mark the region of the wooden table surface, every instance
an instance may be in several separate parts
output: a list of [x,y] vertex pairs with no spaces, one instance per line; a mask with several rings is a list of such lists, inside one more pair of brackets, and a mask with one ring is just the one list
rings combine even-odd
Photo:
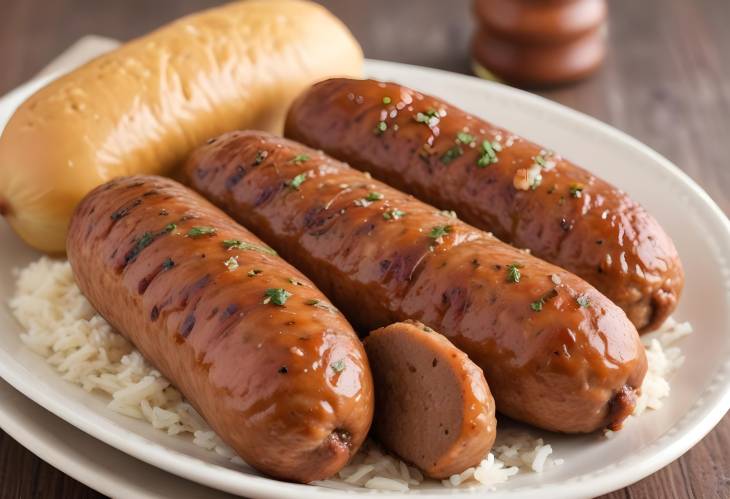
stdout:
[[[610,0],[610,55],[600,72],[584,83],[538,93],[603,120],[632,135],[670,159],[703,186],[726,213],[730,213],[730,47],[730,0]],[[3,14],[0,18],[0,95],[27,80],[79,37],[92,32],[124,40],[144,33],[168,20],[221,2],[206,0],[121,0],[101,2],[96,0],[2,0]],[[472,30],[469,0],[329,0],[323,2],[351,27],[368,57],[404,62],[469,73],[468,41]],[[726,416],[719,425],[691,451],[654,475],[603,498],[730,498],[730,416]],[[101,496],[43,462],[0,431],[0,498],[54,498],[77,499]]]

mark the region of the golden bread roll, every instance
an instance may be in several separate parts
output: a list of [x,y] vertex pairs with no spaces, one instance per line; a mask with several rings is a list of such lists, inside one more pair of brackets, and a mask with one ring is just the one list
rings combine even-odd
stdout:
[[362,50],[345,26],[322,6],[301,0],[251,0],[233,3],[187,16],[98,58],[42,88],[22,104],[13,115],[0,138],[0,212],[24,241],[36,248],[51,253],[64,252],[68,224],[73,208],[89,190],[120,175],[169,173],[197,145],[225,131],[237,129],[280,131],[287,108],[297,94],[314,82],[335,75],[361,76]]

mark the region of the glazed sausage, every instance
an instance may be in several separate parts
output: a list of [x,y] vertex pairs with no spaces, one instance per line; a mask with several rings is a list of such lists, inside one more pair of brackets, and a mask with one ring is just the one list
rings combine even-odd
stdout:
[[637,328],[645,332],[657,328],[675,308],[684,282],[683,268],[673,243],[655,219],[623,192],[579,167],[531,142],[434,98],[396,84],[366,80],[332,79],[313,86],[294,103],[287,117],[286,135],[325,152],[441,208],[455,210],[466,222],[493,233],[499,238],[520,248],[529,248],[533,254],[582,277],[622,308]]
[[233,132],[212,140],[194,152],[182,172],[190,185],[259,235],[311,278],[340,307],[356,327],[366,331],[405,319],[416,319],[445,335],[483,369],[500,412],[543,428],[565,432],[588,432],[606,426],[618,427],[634,405],[634,392],[640,387],[646,368],[645,352],[635,329],[622,311],[579,277],[509,246],[501,241],[341,163],[305,146],[261,132]]
[[429,327],[415,321],[405,321],[372,331],[363,342],[373,374],[376,398],[373,431],[380,442],[388,449],[419,468],[432,478],[443,479],[479,464],[492,447],[496,436],[496,425],[494,401],[481,369],[444,337]]
[[78,285],[91,304],[186,396],[210,425],[250,465],[277,478],[303,482],[324,478],[338,471],[358,449],[369,429],[373,408],[372,380],[363,347],[348,322],[307,278],[276,255],[269,247],[199,196],[172,180],[149,176],[119,178],[96,188],[84,198],[72,216],[67,245],[68,256]]

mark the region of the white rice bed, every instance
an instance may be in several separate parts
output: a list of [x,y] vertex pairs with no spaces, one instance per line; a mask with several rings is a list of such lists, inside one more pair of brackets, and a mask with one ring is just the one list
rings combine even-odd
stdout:
[[[122,414],[149,422],[154,428],[192,440],[197,445],[230,459],[235,463],[243,465],[243,461],[220,439],[175,388],[125,339],[114,331],[92,307],[75,284],[68,262],[43,257],[18,271],[15,294],[8,304],[25,331],[20,337],[28,347],[46,359],[64,378],[90,392],[101,392],[110,397],[109,408]],[[500,431],[494,448],[479,465],[441,482],[444,487],[484,486],[491,488],[515,475],[523,473],[538,473],[564,462],[554,457],[551,445],[524,432]],[[425,483],[438,483],[424,477],[420,471],[385,452],[374,442],[368,441],[350,463],[334,477],[315,484],[335,488],[363,488],[392,491],[405,491]],[[671,391],[667,377],[682,364],[684,359],[680,349],[673,344],[693,331],[690,325],[669,319],[660,331],[643,337],[649,362],[649,367],[634,414],[638,415],[648,409],[658,409]],[[607,438],[613,436],[613,432],[606,431]]]

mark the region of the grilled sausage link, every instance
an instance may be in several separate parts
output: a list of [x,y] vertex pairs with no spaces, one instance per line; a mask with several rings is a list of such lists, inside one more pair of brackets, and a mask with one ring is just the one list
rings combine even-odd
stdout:
[[640,386],[646,370],[645,353],[636,330],[620,309],[579,277],[538,259],[382,183],[313,149],[261,132],[233,132],[210,141],[192,155],[182,173],[190,185],[248,227],[306,273],[330,296],[356,326],[368,330],[405,319],[416,319],[445,335],[483,369],[500,412],[543,428],[565,432],[589,432],[605,426],[618,427],[634,406],[634,393]]
[[454,210],[468,223],[492,232],[499,238],[520,248],[529,248],[533,254],[581,276],[622,308],[637,328],[643,331],[656,330],[676,307],[684,281],[683,269],[673,243],[655,219],[622,191],[550,151],[435,98],[396,84],[369,80],[331,79],[313,86],[292,104],[286,123],[286,135],[371,173],[377,178],[441,208]]
[[368,433],[373,411],[372,380],[363,347],[348,322],[310,281],[249,232],[192,191],[171,180],[150,176],[118,178],[97,188],[85,197],[72,217],[67,244],[68,255],[77,283],[92,305],[186,396],[210,425],[249,464],[277,478],[303,482],[324,478],[338,471],[356,451]]

